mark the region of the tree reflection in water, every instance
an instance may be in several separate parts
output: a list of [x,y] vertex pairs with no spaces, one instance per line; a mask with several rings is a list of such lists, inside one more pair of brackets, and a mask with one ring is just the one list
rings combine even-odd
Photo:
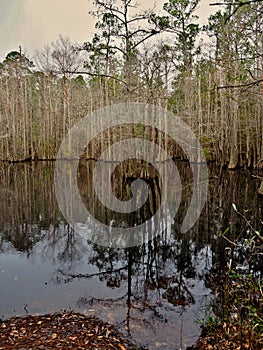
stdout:
[[[53,309],[60,308],[64,297],[70,307],[86,312],[94,308],[98,314],[107,319],[118,324],[121,329],[128,332],[135,340],[144,341],[154,348],[163,344],[163,349],[169,349],[175,346],[184,347],[193,344],[200,330],[196,320],[202,318],[209,303],[209,270],[216,267],[216,273],[220,274],[225,269],[226,243],[220,236],[219,232],[230,226],[230,239],[239,236],[241,241],[246,239],[248,228],[232,209],[232,203],[236,203],[240,211],[247,209],[250,222],[255,228],[259,228],[262,215],[262,201],[255,195],[259,182],[246,171],[233,172],[210,169],[209,192],[206,205],[199,220],[191,230],[185,234],[180,233],[180,227],[191,199],[191,172],[188,164],[178,162],[177,166],[182,180],[182,200],[175,218],[166,218],[169,222],[168,229],[158,236],[141,246],[122,249],[107,248],[97,245],[74,233],[70,227],[63,220],[56,203],[53,182],[53,164],[48,163],[0,165],[0,258],[13,254],[18,254],[34,264],[39,261],[45,265],[48,260],[52,267],[49,283],[56,285],[59,290],[61,301],[49,299]],[[90,180],[94,163],[90,162],[79,165],[79,188],[83,201],[93,215],[106,223],[123,224],[130,226],[150,218],[159,208],[162,184],[156,172],[148,164],[143,164],[145,177],[148,185],[149,197],[143,208],[130,215],[113,213],[102,207],[96,197]],[[112,180],[112,187],[119,199],[126,200],[131,196],[130,187],[134,178],[143,176],[135,171],[136,167],[124,164],[117,168]],[[24,298],[19,290],[10,292],[10,300],[4,300],[0,310],[7,316],[12,314],[7,305],[12,305],[14,295],[24,303],[28,303],[30,312],[30,287]],[[249,262],[251,269],[262,272],[262,266],[258,257]],[[243,264],[245,258],[241,248],[240,253],[234,257],[234,264]],[[38,289],[38,294],[40,299],[46,295],[47,291],[44,286]],[[51,309],[43,302],[37,312],[46,312]],[[157,229],[158,223],[150,222],[149,231]],[[66,291],[68,285],[71,289],[71,304]],[[1,283],[0,292],[5,292],[5,284]]]

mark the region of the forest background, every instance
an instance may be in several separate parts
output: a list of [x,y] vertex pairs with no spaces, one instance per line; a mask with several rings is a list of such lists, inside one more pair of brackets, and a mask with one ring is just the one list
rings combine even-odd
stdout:
[[[96,20],[94,37],[90,41],[79,44],[73,43],[69,38],[61,36],[43,50],[36,53],[31,59],[20,49],[8,53],[0,65],[0,159],[7,161],[19,161],[27,159],[54,159],[62,140],[70,128],[78,121],[92,111],[102,107],[121,102],[128,101],[153,103],[171,111],[185,121],[192,129],[202,144],[207,160],[232,169],[239,167],[253,168],[261,165],[263,157],[263,121],[262,114],[263,92],[263,28],[263,1],[249,1],[245,3],[233,1],[223,1],[219,11],[209,17],[206,25],[200,26],[196,13],[200,0],[170,0],[163,4],[162,12],[151,9],[140,11],[133,0],[103,1],[95,0],[95,9],[92,14]],[[174,156],[183,158],[182,154],[176,150]],[[86,157],[96,157],[94,151]]]

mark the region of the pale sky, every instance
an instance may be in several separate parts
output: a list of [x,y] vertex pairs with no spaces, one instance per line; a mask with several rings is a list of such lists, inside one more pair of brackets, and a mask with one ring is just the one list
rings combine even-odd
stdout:
[[[82,43],[91,39],[94,31],[94,25],[95,21],[89,13],[92,6],[92,0],[0,0],[0,60],[1,62],[7,53],[13,50],[18,50],[18,46],[22,45],[22,51],[29,55],[27,57],[32,57],[36,49],[42,49],[46,45],[57,39],[60,34],[67,36],[74,42]],[[201,0],[199,9],[197,13],[200,18],[200,22],[204,23],[205,19],[212,13],[219,9],[215,6],[209,6],[209,3],[215,2],[215,0]],[[149,0],[137,0],[138,4],[145,9],[153,7],[154,1]],[[157,1],[157,8],[162,8],[163,3],[167,0]]]

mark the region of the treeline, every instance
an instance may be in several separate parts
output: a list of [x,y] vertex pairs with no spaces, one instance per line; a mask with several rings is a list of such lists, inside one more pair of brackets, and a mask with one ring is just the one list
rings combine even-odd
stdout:
[[101,107],[120,102],[128,101],[149,102],[170,110],[185,121],[193,130],[202,144],[207,160],[216,162],[231,169],[241,166],[250,167],[260,166],[263,155],[263,120],[262,115],[263,93],[263,2],[248,2],[242,5],[238,2],[228,0],[215,15],[209,17],[206,26],[202,27],[197,24],[196,10],[198,6],[199,0],[170,0],[163,5],[163,12],[157,15],[154,10],[135,13],[133,0],[103,1],[96,0],[96,33],[91,41],[80,45],[73,44],[68,38],[59,37],[57,41],[35,56],[33,62],[24,55],[21,50],[10,52],[0,66],[0,159],[11,161],[30,159],[55,159],[60,143],[67,132],[74,124],[88,113]]

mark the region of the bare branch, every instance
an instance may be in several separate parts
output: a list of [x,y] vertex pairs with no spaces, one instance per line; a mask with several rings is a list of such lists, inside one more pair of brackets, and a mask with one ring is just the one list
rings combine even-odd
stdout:
[[236,88],[249,87],[259,85],[261,83],[263,83],[263,79],[258,79],[260,80],[256,80],[256,81],[244,84],[234,85],[217,86],[217,89],[234,88]]
[[133,49],[137,47],[142,43],[151,37],[161,32],[152,31],[154,32],[152,32],[147,36],[143,38],[132,46]]
[[258,3],[263,1],[261,0],[249,0],[247,1],[239,1],[231,3],[226,3],[222,2],[216,3],[210,3],[209,6],[221,6],[236,5],[240,7],[244,5],[247,5],[253,3]]
[[[86,71],[68,71],[65,73],[74,74],[83,74],[95,77],[101,77],[110,78],[120,82],[124,84],[125,85],[127,85],[127,83],[123,80],[114,76],[100,73],[94,73]],[[58,73],[59,72],[53,71],[54,73]]]
[[225,22],[226,22],[232,17],[233,17],[236,12],[242,7],[246,5],[252,4],[255,3],[259,3],[263,1],[261,0],[249,0],[247,1],[237,1],[232,3],[228,2],[224,3],[223,2],[215,3],[211,3],[208,5],[213,6],[230,6],[228,5],[234,6],[238,6],[233,10],[234,11],[230,13],[226,19],[225,17]]

